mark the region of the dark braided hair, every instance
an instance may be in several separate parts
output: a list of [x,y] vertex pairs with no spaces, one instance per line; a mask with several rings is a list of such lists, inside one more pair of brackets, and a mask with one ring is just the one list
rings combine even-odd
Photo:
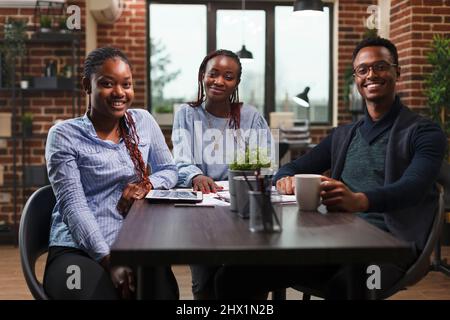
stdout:
[[[197,101],[187,103],[192,107],[198,107],[206,100],[205,95],[203,81],[203,77],[206,71],[206,66],[209,60],[215,57],[220,56],[224,56],[229,57],[236,61],[239,67],[237,76],[238,84],[241,80],[242,68],[239,57],[233,52],[228,50],[220,49],[209,53],[203,60],[199,68],[198,75],[198,88]],[[242,103],[239,102],[239,96],[238,87],[237,85],[235,90],[232,94],[229,99],[230,103],[230,128],[239,129],[240,127],[240,110]]]
[[[125,112],[125,116],[119,120],[119,131],[120,135],[124,140],[127,149],[129,153],[142,187],[150,191],[150,182],[148,169],[143,160],[141,152],[138,148],[139,142],[139,137],[136,130],[135,122],[129,112]],[[84,63],[84,70],[83,74],[85,78],[90,80],[92,75],[96,73],[106,60],[111,59],[120,59],[127,64],[131,68],[131,64],[125,54],[119,49],[111,47],[101,47],[103,48],[98,48],[90,52]],[[89,106],[88,112],[90,112],[90,104]]]

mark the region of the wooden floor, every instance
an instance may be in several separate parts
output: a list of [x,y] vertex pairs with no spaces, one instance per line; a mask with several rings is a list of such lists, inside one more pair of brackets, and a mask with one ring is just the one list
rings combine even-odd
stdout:
[[[0,246],[0,282],[1,286],[0,295],[0,300],[21,300],[32,299],[23,276],[19,256],[18,249],[11,246]],[[414,286],[402,291],[391,297],[391,299],[400,300],[450,300],[450,278],[439,272],[430,272],[424,279]],[[175,266],[173,269],[180,287],[180,298],[184,300],[192,300],[191,285],[191,278],[188,266]],[[37,264],[37,271],[38,277],[41,281],[45,262],[45,257],[41,257]],[[287,299],[301,299],[301,293],[290,288],[287,292]],[[445,258],[450,259],[450,247],[444,247],[443,254]]]

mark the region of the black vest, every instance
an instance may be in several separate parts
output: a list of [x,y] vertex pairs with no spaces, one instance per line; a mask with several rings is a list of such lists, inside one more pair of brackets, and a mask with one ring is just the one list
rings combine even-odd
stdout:
[[[410,242],[414,242],[416,248],[420,251],[424,248],[438,205],[438,191],[435,185],[428,190],[423,190],[426,194],[421,202],[417,205],[410,208],[384,213],[384,220],[390,232],[398,238]],[[410,163],[413,156],[411,148],[411,138],[413,133],[420,124],[429,123],[428,120],[411,111],[403,105],[390,131],[386,150],[385,169],[385,185],[391,184],[400,179]],[[331,165],[331,174],[333,179],[340,180],[346,157],[346,153],[356,129],[361,125],[361,120],[350,125],[342,126],[335,129],[332,140]]]

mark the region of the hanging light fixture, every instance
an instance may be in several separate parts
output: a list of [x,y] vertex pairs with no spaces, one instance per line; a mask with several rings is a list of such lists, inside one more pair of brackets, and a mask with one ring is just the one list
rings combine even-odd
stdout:
[[245,42],[245,32],[244,27],[245,19],[245,0],[242,0],[242,11],[241,9],[242,15],[242,40],[243,42],[242,47],[240,51],[236,52],[237,56],[241,59],[253,59],[253,55],[250,51],[246,49]]
[[240,51],[236,52],[236,53],[240,59],[253,59],[253,56],[251,52],[247,50],[245,45],[242,45],[242,47]]
[[295,2],[294,0],[294,5],[293,10],[296,15],[305,15],[312,16],[321,15],[323,12],[323,4],[321,0],[296,0]]

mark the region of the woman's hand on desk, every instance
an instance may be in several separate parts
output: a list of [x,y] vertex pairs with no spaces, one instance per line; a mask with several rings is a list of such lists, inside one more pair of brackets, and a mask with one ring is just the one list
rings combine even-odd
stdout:
[[320,195],[322,198],[322,204],[327,206],[328,211],[335,211],[358,212],[363,212],[367,210],[369,206],[368,198],[365,194],[360,192],[358,193],[352,192],[343,182],[326,177],[321,177],[322,181],[320,187],[321,191]]
[[144,184],[131,183],[126,186],[118,203],[117,206],[118,211],[125,217],[135,200],[143,199],[146,195],[152,188],[147,188],[142,185]]
[[215,193],[219,190],[223,189],[223,188],[215,183],[213,179],[207,176],[201,175],[196,175],[192,180],[193,191],[200,191],[207,194],[211,192]]
[[280,194],[291,195],[295,193],[295,181],[293,176],[287,176],[280,179],[276,182],[276,186],[277,190]]

